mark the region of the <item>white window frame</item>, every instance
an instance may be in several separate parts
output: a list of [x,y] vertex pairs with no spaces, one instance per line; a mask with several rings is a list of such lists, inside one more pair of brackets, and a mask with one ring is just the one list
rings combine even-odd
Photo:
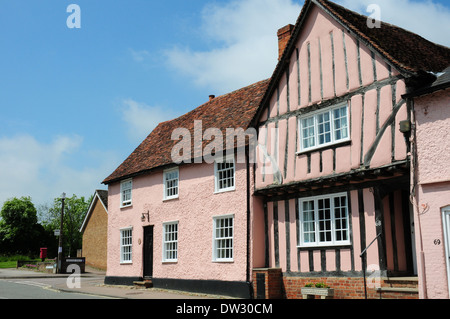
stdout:
[[[217,216],[213,217],[213,254],[212,258],[213,262],[234,262],[234,228],[235,224],[234,219],[234,214],[229,215],[225,215]],[[225,225],[221,227],[217,223],[222,220],[231,220],[231,225]],[[219,235],[218,230],[219,232],[218,226],[222,229],[224,233]],[[224,257],[223,254],[227,255],[227,250],[229,256]],[[222,249],[223,253],[218,252]],[[229,231],[231,228],[231,236]]]
[[[169,222],[163,223],[163,236],[162,241],[163,245],[162,260],[164,262],[178,262],[178,221],[173,222]],[[170,229],[171,226],[175,228]]]
[[[132,205],[132,179],[128,179],[120,182],[120,207],[127,207]],[[124,193],[126,192],[129,191],[129,198],[125,198],[126,194]]]
[[[235,174],[236,170],[236,162],[234,158],[234,155],[228,155],[230,156],[225,156],[224,158],[217,160],[214,163],[214,171],[215,189],[215,193],[219,193],[224,192],[235,190],[236,184]],[[220,178],[219,180],[220,173],[232,169],[232,177],[233,184],[232,186],[224,187],[220,188]],[[234,163],[232,168],[224,169],[218,167],[220,163],[221,164],[225,162],[230,162]]]
[[[298,117],[299,137],[299,151],[296,153],[301,153],[344,142],[350,140],[350,126],[349,107],[347,101],[328,108],[308,113]],[[313,144],[313,145],[305,147],[304,142],[305,137],[302,131],[307,128],[303,126],[303,121],[308,119],[312,122],[309,128],[313,130],[313,134],[310,138]],[[337,128],[336,121],[342,117],[335,118],[334,111],[346,107],[345,117],[346,119],[346,126]],[[324,124],[319,122],[319,117],[329,116],[329,130],[323,134],[319,133],[319,127]],[[324,135],[329,132],[329,141],[319,142],[319,135]],[[345,130],[346,137],[337,138],[336,133],[341,130]]]
[[[349,204],[349,199],[346,192],[311,197],[299,198],[298,208],[299,210],[299,229],[300,237],[298,247],[310,247],[335,246],[350,245],[350,227]],[[318,202],[321,200],[327,200],[328,199],[330,204],[329,211],[329,218],[320,219]],[[314,219],[305,219],[305,216],[303,208],[305,202],[314,202],[314,207],[310,211],[313,215]],[[345,197],[345,206],[335,207],[334,199],[338,197],[339,198]],[[341,232],[340,237],[344,231],[346,235],[346,240],[338,239],[338,233]],[[314,238],[314,241],[306,241],[304,237],[308,234]],[[329,235],[330,236],[329,240],[321,240],[321,234]],[[339,217],[336,216],[336,209],[341,208]],[[342,227],[342,221],[345,220],[345,227]],[[345,217],[343,217],[342,210],[344,207]],[[340,229],[336,228],[337,223],[340,224]]]
[[124,228],[120,229],[120,263],[123,264],[127,264],[132,263],[132,245],[133,231],[133,227],[126,227],[128,228]]
[[[174,199],[179,197],[179,168],[177,167],[175,168],[167,169],[163,171],[163,191],[164,191],[163,195],[163,199],[166,200]],[[171,180],[167,179],[170,174],[176,172],[177,174],[176,180],[175,178],[169,179]],[[176,190],[176,194],[171,195],[167,195],[167,193],[169,189],[171,189]],[[169,183],[174,183],[172,182],[176,181],[176,186],[172,185],[168,186]]]

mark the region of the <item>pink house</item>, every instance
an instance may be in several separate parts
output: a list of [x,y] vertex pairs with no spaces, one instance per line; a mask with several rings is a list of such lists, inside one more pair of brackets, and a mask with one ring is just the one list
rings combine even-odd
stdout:
[[435,81],[429,85],[417,89],[404,97],[411,100],[413,107],[413,113],[414,133],[412,141],[412,153],[417,166],[412,175],[413,199],[415,215],[416,235],[416,245],[418,252],[418,273],[420,285],[420,298],[449,299],[450,281],[450,162],[448,154],[450,147],[450,66],[442,72],[438,73]]
[[[157,287],[223,294],[247,298],[303,298],[302,287],[307,283],[323,282],[334,289],[334,298],[405,298],[448,297],[450,203],[449,198],[448,131],[450,116],[448,108],[448,86],[431,94],[423,89],[436,79],[434,75],[450,65],[450,49],[430,42],[417,35],[392,25],[374,21],[326,0],[306,0],[297,22],[279,29],[279,61],[271,78],[219,97],[210,96],[209,101],[181,117],[159,124],[125,161],[103,181],[108,187],[108,243],[106,284],[128,284],[148,278]],[[448,146],[441,151],[435,152],[442,145]]]
[[[224,294],[247,298],[251,297],[251,271],[253,267],[252,250],[253,212],[256,204],[250,196],[253,188],[252,169],[249,165],[247,143],[234,137],[233,133],[246,130],[259,105],[268,83],[266,80],[218,97],[211,96],[209,101],[181,117],[159,124],[125,161],[103,182],[108,185],[108,257],[105,284],[128,284],[150,278],[154,287],[209,293]],[[226,145],[234,152],[221,154]],[[233,144],[226,144],[228,136],[233,136]],[[223,138],[224,147],[215,143]]]
[[[380,22],[379,27],[366,17],[324,0],[306,1],[295,25],[289,25],[279,30],[281,55],[253,124],[258,130],[258,159],[255,166],[255,197],[262,199],[265,232],[253,240],[266,243],[257,253],[264,255],[264,263],[253,271],[253,283],[257,298],[271,297],[302,298],[301,288],[307,283],[322,282],[332,287],[337,298],[418,298],[418,266],[417,213],[411,206],[411,148],[410,143],[413,103],[401,96],[431,79],[430,72],[439,72],[450,64],[450,49],[429,42],[417,35],[392,25]],[[436,174],[441,166],[448,170],[448,158],[442,153],[441,161],[433,175],[437,181],[448,181],[448,177]],[[417,132],[434,139],[436,133],[444,140],[447,135],[438,129],[426,134],[419,127]],[[449,203],[441,198],[434,210],[441,211],[446,217]],[[445,269],[441,243],[438,255],[441,279]],[[433,227],[443,227],[431,220],[426,226],[431,236]],[[445,112],[442,107],[428,108],[429,112]],[[434,184],[434,196],[438,196],[439,184]],[[435,161],[434,152],[423,156]],[[432,214],[437,220],[441,216],[436,212]],[[447,101],[449,92],[443,91]]]

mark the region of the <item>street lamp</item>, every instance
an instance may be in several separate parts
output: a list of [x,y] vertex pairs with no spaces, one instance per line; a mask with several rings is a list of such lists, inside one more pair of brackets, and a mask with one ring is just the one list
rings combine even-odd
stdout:
[[63,238],[62,240],[63,234],[63,223],[64,207],[64,203],[66,194],[64,193],[63,192],[61,196],[62,204],[61,214],[60,225],[60,233],[59,237],[58,254],[58,273],[61,273],[62,271],[62,246]]

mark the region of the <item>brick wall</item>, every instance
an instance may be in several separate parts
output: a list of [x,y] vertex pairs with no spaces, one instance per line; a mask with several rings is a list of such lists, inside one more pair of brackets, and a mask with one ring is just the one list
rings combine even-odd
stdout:
[[[302,299],[301,290],[307,283],[314,283],[322,282],[334,289],[334,299],[365,299],[364,279],[360,277],[283,277],[284,296],[288,299]],[[385,287],[389,286],[382,281],[372,286],[368,278],[366,278],[367,292],[367,299],[418,299],[418,293],[406,292],[388,292],[384,291],[381,293],[376,289],[379,287]],[[400,288],[407,287],[406,283],[400,286]]]
[[107,250],[107,226],[108,218],[107,213],[101,203],[97,201],[90,216],[84,231],[83,233],[82,252],[82,256],[86,258],[86,264],[93,267],[106,270]]
[[278,38],[279,58],[280,59],[289,40],[294,27],[294,26],[290,24],[278,30],[277,34]]
[[[334,299],[365,299],[364,279],[360,277],[295,277],[283,276],[281,269],[277,268],[267,268],[263,269],[255,269],[253,272],[253,288],[256,296],[257,286],[256,273],[265,273],[265,293],[266,299],[302,299],[301,289],[308,283],[314,284],[322,282],[334,289]],[[418,299],[418,294],[413,292],[385,291],[381,292],[376,288],[383,287],[387,287],[392,288],[391,285],[387,284],[382,280],[375,285],[370,283],[370,278],[366,278],[367,294],[367,299]],[[411,284],[404,282],[397,288],[409,288]]]
[[[283,277],[283,283],[285,290],[285,295],[287,299],[302,299],[301,290],[307,283],[317,283],[322,282],[334,289],[335,292],[334,299],[364,299],[365,297],[363,278],[345,277],[315,277],[311,278],[303,277]],[[380,298],[374,289],[368,289],[367,291],[369,299]]]

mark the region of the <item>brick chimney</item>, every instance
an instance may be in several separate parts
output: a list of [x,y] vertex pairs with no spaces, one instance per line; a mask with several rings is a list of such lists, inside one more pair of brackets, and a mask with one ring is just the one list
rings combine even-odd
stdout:
[[280,60],[286,46],[290,38],[292,32],[294,28],[294,25],[290,24],[289,24],[278,30],[277,34],[278,38],[278,49],[279,55],[278,60]]

